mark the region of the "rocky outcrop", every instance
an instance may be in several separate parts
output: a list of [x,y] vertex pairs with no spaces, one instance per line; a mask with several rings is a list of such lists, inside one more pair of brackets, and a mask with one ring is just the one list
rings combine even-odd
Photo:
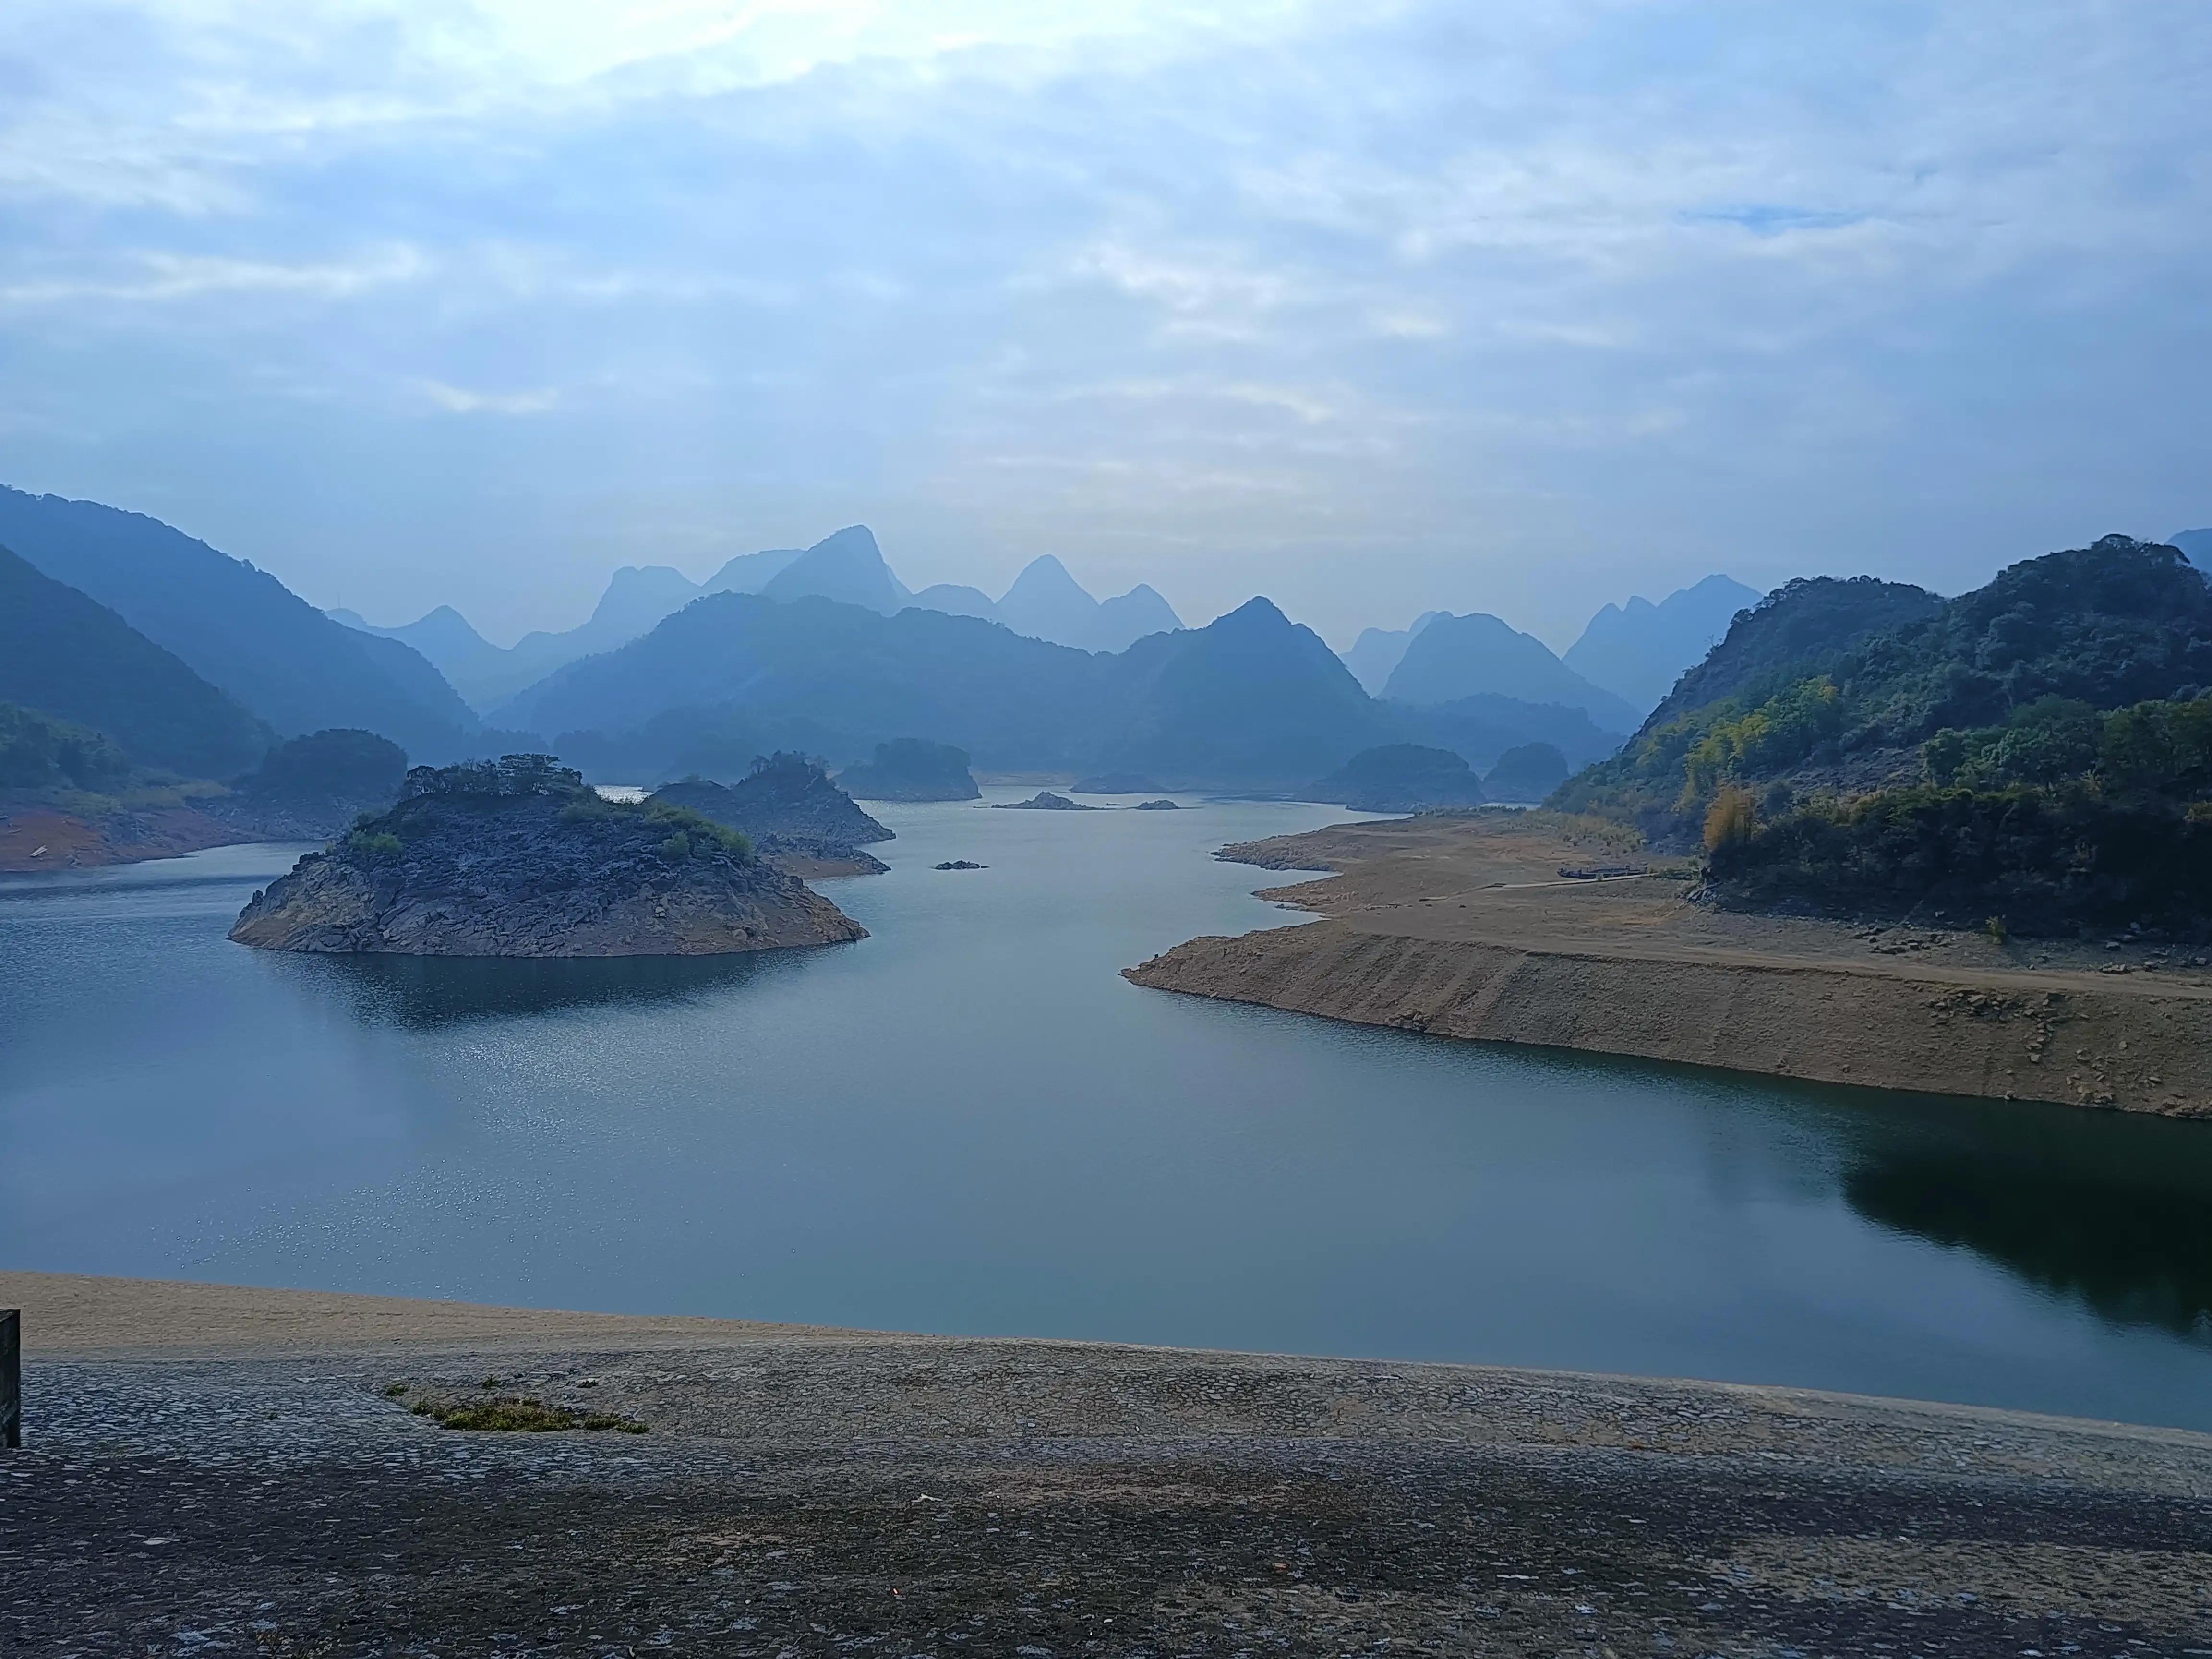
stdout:
[[1133,811],[1181,811],[1177,803],[1172,799],[1164,798],[1140,801]]
[[748,775],[732,787],[695,776],[662,787],[651,799],[655,803],[685,809],[745,836],[764,858],[791,872],[804,876],[882,873],[889,867],[861,848],[896,838],[893,832],[865,812],[817,764],[800,755],[781,752],[757,760]]
[[762,858],[739,836],[679,807],[604,801],[550,762],[518,769],[508,763],[412,772],[407,797],[253,896],[229,937],[258,948],[323,953],[514,957],[701,956],[854,940],[866,932],[796,878]]
[[1086,811],[1102,810],[1087,805],[1076,802],[1066,797],[1049,791],[1040,791],[1036,796],[1024,800],[994,804],[996,810],[1069,811]]

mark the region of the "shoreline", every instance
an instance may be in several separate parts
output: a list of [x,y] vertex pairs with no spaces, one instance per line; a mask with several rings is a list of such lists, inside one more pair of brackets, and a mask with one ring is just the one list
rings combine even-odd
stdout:
[[1717,913],[1687,902],[1682,881],[1568,882],[1545,878],[1588,851],[1547,815],[1512,823],[1438,817],[1346,826],[1224,849],[1218,856],[1273,869],[1334,869],[1325,878],[1261,890],[1258,896],[1322,914],[1322,921],[1232,937],[1200,936],[1123,972],[1141,987],[1439,1036],[1696,1065],[1756,1075],[1947,1096],[2045,1102],[2189,1118],[2212,1117],[2212,974],[2090,958],[2090,946],[2046,942],[2021,946],[1955,932]]
[[1896,1413],[2188,1443],[2212,1456],[2212,1431],[1966,1402],[1875,1395],[1790,1384],[1467,1361],[1410,1359],[1188,1346],[1070,1337],[957,1335],[697,1316],[618,1313],[177,1279],[0,1269],[0,1307],[21,1310],[23,1364],[319,1358],[344,1364],[454,1355],[526,1357],[587,1348],[604,1352],[766,1349],[917,1350],[1112,1364],[1133,1361],[1332,1374],[1502,1380],[1568,1395],[1620,1388],[1663,1389],[1825,1414]]

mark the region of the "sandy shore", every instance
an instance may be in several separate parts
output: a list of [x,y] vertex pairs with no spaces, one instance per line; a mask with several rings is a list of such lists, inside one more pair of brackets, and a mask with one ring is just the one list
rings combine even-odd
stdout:
[[2043,1100],[2184,1116],[2212,1116],[2212,975],[2187,955],[2131,944],[2000,942],[1978,933],[1726,914],[1688,901],[1689,880],[1662,874],[1602,883],[1560,878],[1559,871],[1639,856],[1548,814],[1428,818],[1351,824],[1224,849],[1224,856],[1276,869],[1339,872],[1264,894],[1328,918],[1304,927],[1194,939],[1127,972],[1135,984],[1441,1035],[1674,1060],[1773,1075],[1964,1096]]
[[[981,1341],[17,1273],[0,1275],[0,1303],[27,1309],[27,1446],[0,1459],[0,1652],[36,1654],[841,1653],[1073,1655],[1420,1652],[2173,1654],[2212,1644],[2212,1437],[1780,1389],[1446,1366],[1318,1360],[1034,1341]],[[410,1408],[504,1396],[622,1417],[647,1431],[487,1434],[445,1428]]]

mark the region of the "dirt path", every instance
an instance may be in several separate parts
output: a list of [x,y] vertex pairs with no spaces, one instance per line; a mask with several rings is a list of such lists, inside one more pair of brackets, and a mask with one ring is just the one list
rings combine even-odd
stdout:
[[[1042,1342],[971,1341],[0,1274],[0,1301],[27,1307],[29,1432],[23,1452],[0,1456],[0,1652],[33,1654],[816,1653],[1079,1655],[1382,1652],[2173,1654],[2212,1645],[2212,1437],[1783,1390],[1449,1366],[1394,1365]],[[503,1394],[637,1419],[648,1432],[483,1434],[442,1429],[410,1406]]]
[[1273,868],[1339,872],[1262,895],[1330,918],[1307,927],[1194,939],[1127,972],[1139,985],[1448,1036],[1585,1049],[1818,1080],[1970,1096],[2046,1100],[2187,1116],[2212,1115],[2212,972],[2204,960],[2127,941],[2005,943],[1970,929],[1869,927],[1722,912],[1689,902],[1690,878],[1564,881],[1558,870],[1632,855],[1601,829],[1534,815],[1430,817],[1347,825],[1224,849],[1223,856]]

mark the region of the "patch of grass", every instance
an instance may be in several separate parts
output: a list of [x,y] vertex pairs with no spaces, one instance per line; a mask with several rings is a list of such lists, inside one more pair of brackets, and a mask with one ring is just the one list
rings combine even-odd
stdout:
[[403,1397],[407,1393],[408,1386],[404,1381],[395,1381],[387,1384],[382,1391],[385,1397],[394,1399]]
[[[496,1432],[611,1431],[641,1435],[648,1431],[647,1424],[610,1412],[578,1412],[529,1396],[500,1395],[488,1400],[470,1399],[447,1401],[427,1395],[416,1399],[410,1408],[412,1414],[428,1418],[445,1429]],[[488,1389],[499,1386],[495,1377],[482,1385]]]

